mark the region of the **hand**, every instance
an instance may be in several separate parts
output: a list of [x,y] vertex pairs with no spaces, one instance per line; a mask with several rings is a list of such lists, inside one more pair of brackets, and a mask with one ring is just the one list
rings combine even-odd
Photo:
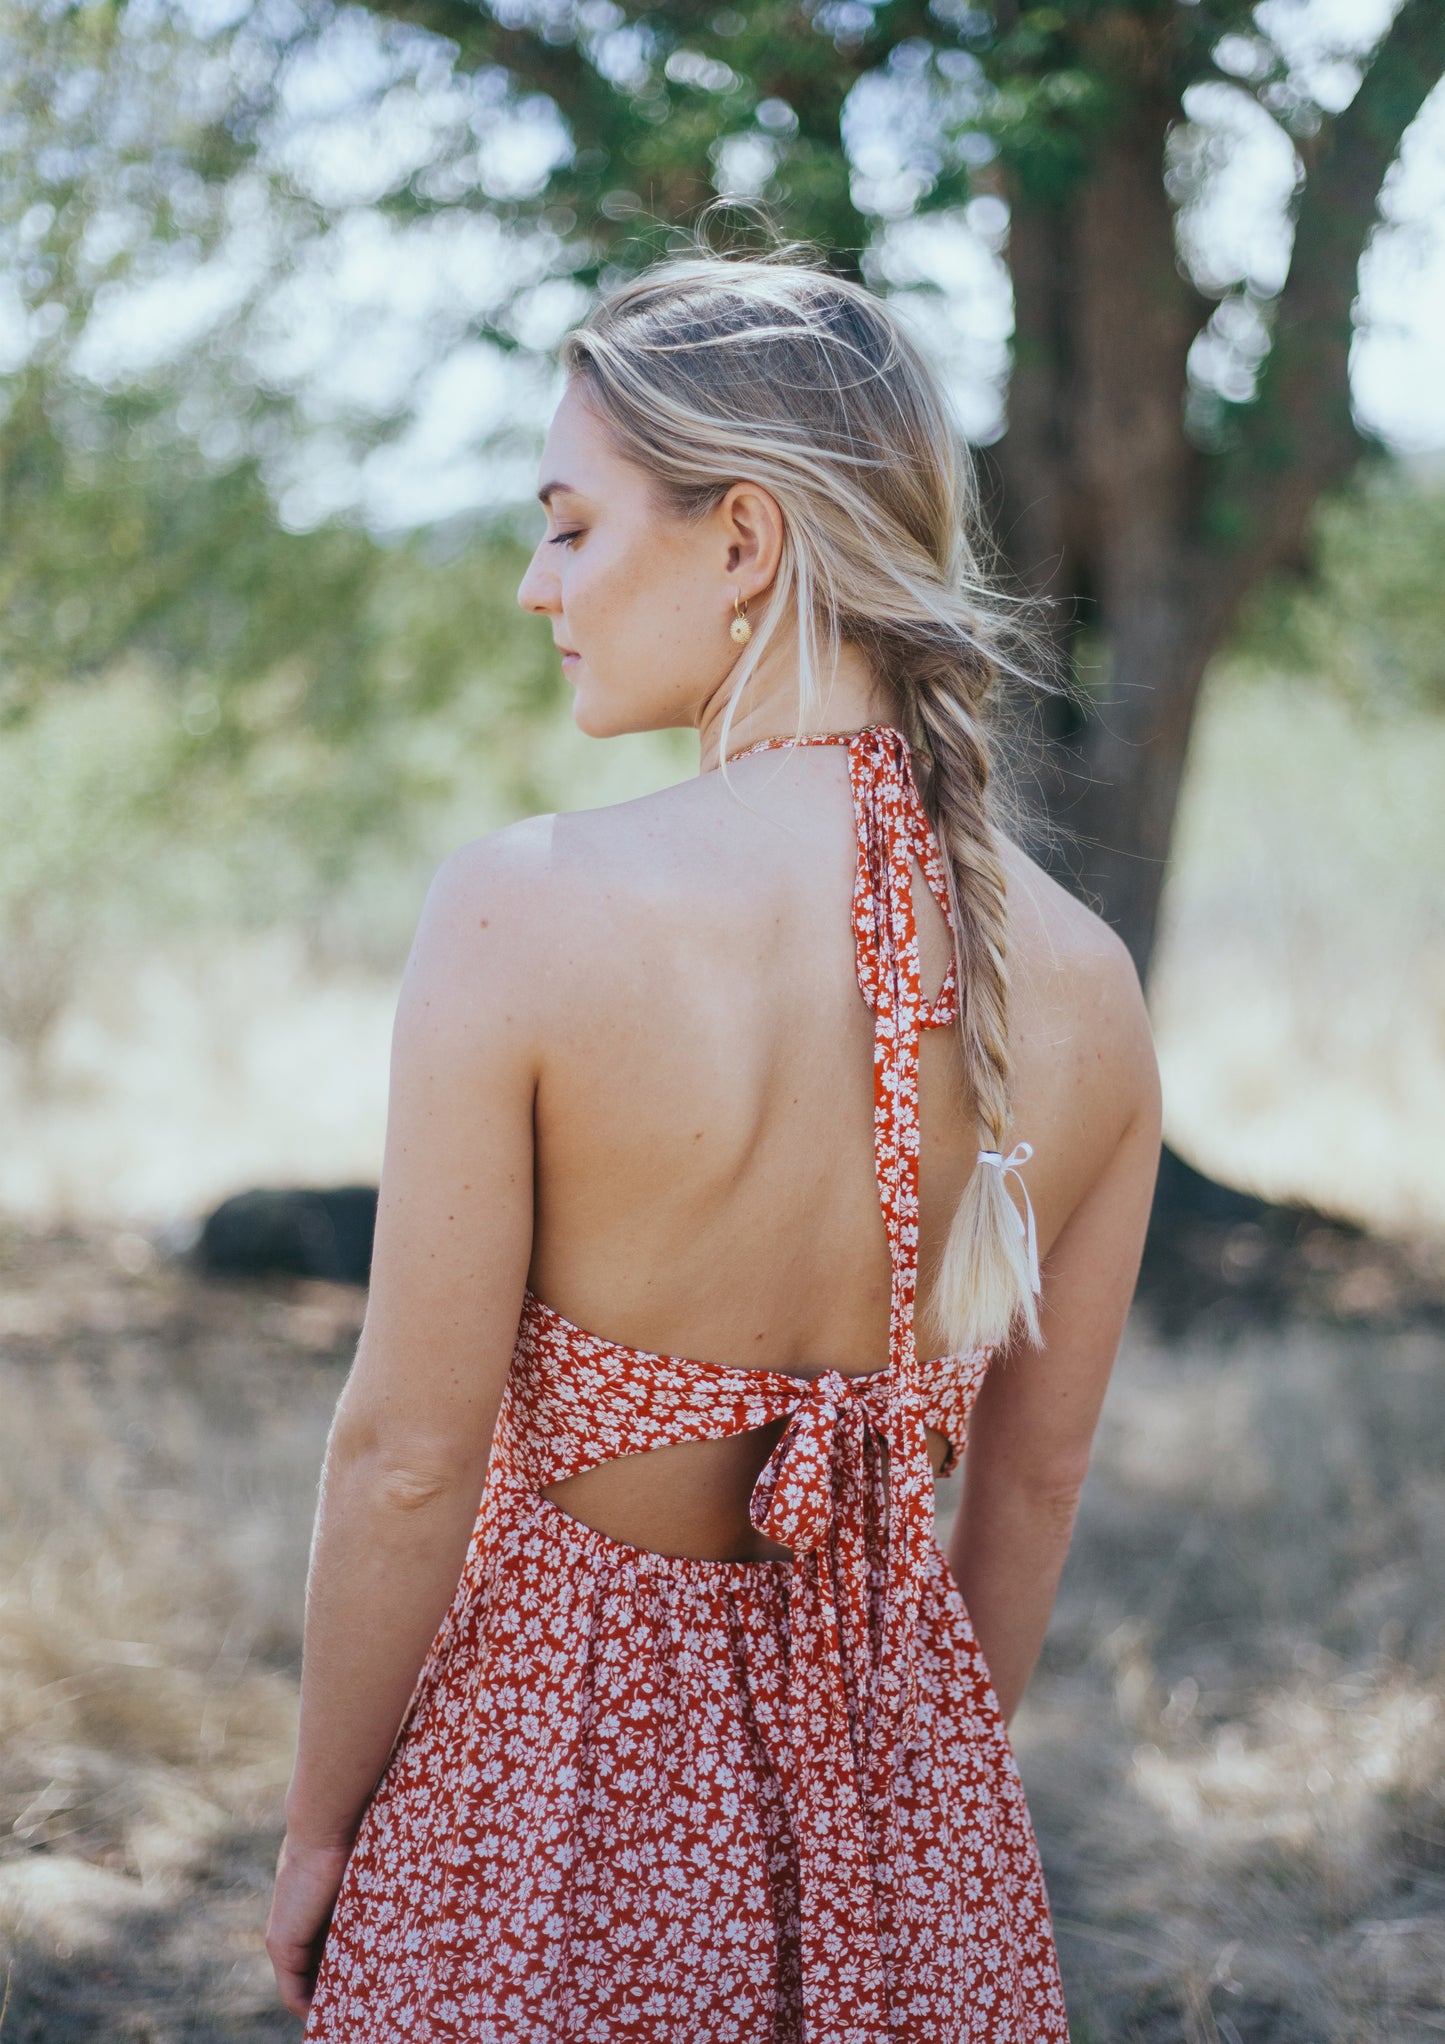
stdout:
[[351,1849],[350,1842],[309,1845],[294,1842],[288,1833],[280,1852],[265,1941],[284,2008],[303,2019],[309,2014],[322,1948]]

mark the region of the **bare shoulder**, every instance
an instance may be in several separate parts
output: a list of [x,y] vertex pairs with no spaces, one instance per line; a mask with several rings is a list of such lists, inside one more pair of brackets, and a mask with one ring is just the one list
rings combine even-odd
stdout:
[[1101,1132],[1111,1126],[1117,1136],[1135,1121],[1159,1122],[1159,1074],[1151,1026],[1138,970],[1125,943],[1100,915],[1068,891],[1015,843],[1005,842],[1010,938],[1010,1026],[1021,1089],[1055,1102],[1069,1096]]
[[444,859],[430,882],[424,913],[448,923],[452,936],[466,931],[499,928],[503,939],[518,936],[554,891],[558,816],[546,814],[520,820],[462,844]]
[[439,1028],[451,1020],[463,1032],[501,1025],[519,1035],[532,1019],[538,969],[555,939],[557,907],[561,894],[554,853],[555,817],[544,815],[518,822],[463,844],[443,859],[428,887],[403,978],[400,1010]]
[[1095,992],[1127,1008],[1143,1001],[1139,978],[1127,946],[1103,917],[1063,886],[1011,839],[1003,840],[1010,923],[1010,943],[1018,968],[1042,982],[1054,979],[1075,983],[1084,975]]
[[560,922],[607,933],[612,920],[668,900],[679,881],[691,881],[713,869],[718,852],[708,828],[733,800],[718,786],[719,776],[686,779],[673,786],[613,804],[529,818],[465,845],[448,861],[462,890],[508,898],[516,905],[519,939],[531,928],[554,934]]
[[543,814],[521,820],[465,843],[445,858],[431,880],[408,967],[408,978],[438,996],[449,990],[460,1000],[472,1000],[481,984],[493,995],[506,994],[516,1015],[542,1021],[564,984],[574,991],[594,967],[614,974],[619,956],[625,956],[649,902],[664,895],[696,832],[687,828],[690,790],[686,787],[586,811]]

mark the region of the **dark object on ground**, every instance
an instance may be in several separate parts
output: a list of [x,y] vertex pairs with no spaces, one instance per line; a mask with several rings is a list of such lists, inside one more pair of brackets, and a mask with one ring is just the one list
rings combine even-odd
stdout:
[[374,1186],[352,1185],[332,1188],[252,1189],[227,1198],[205,1217],[193,1255],[207,1274],[253,1276],[277,1274],[318,1278],[341,1283],[368,1283],[378,1194]]
[[[1209,1178],[1164,1146],[1137,1291],[1161,1338],[1174,1342],[1197,1329],[1227,1337],[1296,1317],[1445,1326],[1445,1258],[1439,1248],[1375,1238],[1353,1222],[1305,1205],[1279,1204]],[[377,1198],[376,1187],[357,1185],[334,1188],[254,1189],[229,1197],[205,1218],[194,1254],[202,1270],[215,1275],[291,1275],[364,1285],[368,1283]]]
[[1228,1337],[1295,1318],[1445,1325],[1445,1274],[1439,1249],[1372,1236],[1354,1222],[1303,1204],[1278,1204],[1209,1178],[1164,1146],[1137,1291],[1162,1338],[1173,1341],[1197,1330]]

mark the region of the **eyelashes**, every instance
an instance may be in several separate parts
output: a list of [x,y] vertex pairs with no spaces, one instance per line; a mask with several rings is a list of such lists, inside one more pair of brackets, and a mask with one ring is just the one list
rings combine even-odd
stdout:
[[548,543],[554,545],[570,545],[584,535],[580,530],[556,534]]

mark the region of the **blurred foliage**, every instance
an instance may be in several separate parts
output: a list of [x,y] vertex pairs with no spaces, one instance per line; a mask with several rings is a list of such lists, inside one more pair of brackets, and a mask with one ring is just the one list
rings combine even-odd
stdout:
[[1445,711],[1445,475],[1420,475],[1404,464],[1376,461],[1363,464],[1344,487],[1321,500],[1314,513],[1314,563],[1309,577],[1272,577],[1251,593],[1233,649],[1238,662],[1311,677],[1334,688],[1357,711],[1374,715],[1413,710]]
[[[315,209],[289,207],[254,159],[255,104],[274,92],[283,50],[253,36],[245,47],[196,35],[160,8],[35,9],[0,0],[0,286],[7,294],[0,331],[12,357],[0,418],[0,721],[11,722],[53,689],[91,680],[121,658],[141,660],[172,687],[193,736],[209,721],[213,752],[238,752],[284,701],[287,716],[315,737],[346,744],[393,717],[399,688],[424,712],[476,675],[479,649],[518,650],[494,614],[508,569],[483,533],[463,560],[455,535],[386,549],[354,525],[290,531],[278,513],[271,458],[305,434],[294,391],[263,378],[247,355],[248,315],[286,266]],[[91,330],[127,300],[146,302],[167,344],[152,359],[122,366],[96,359]],[[274,247],[250,277],[233,243],[238,219],[263,224]],[[186,316],[186,300],[208,287],[222,307]],[[419,633],[416,659],[402,648],[407,632]],[[524,682],[539,680],[536,662],[523,659]]]
[[[1152,90],[1173,107],[1191,82],[1227,77],[1300,139],[1318,127],[1319,112],[1244,0],[1171,6],[1168,39],[1156,37],[1160,0],[1042,6],[748,0],[726,7],[625,8],[611,0],[371,0],[367,8],[262,0],[208,20],[162,0],[107,0],[82,8],[0,0],[0,370],[0,727],[44,695],[138,654],[184,698],[215,695],[217,746],[244,744],[247,695],[287,693],[297,720],[340,745],[358,743],[384,708],[394,642],[368,586],[378,572],[378,547],[352,519],[293,530],[285,514],[283,476],[343,443],[353,456],[396,435],[411,413],[412,389],[368,405],[302,379],[257,345],[268,301],[362,213],[418,228],[477,215],[498,230],[484,285],[471,275],[435,340],[436,360],[466,336],[505,351],[544,352],[596,285],[675,241],[679,222],[718,191],[755,195],[844,266],[861,263],[886,223],[1003,190],[1061,205],[1104,129],[1138,116],[1140,50],[1163,50]],[[97,362],[92,333],[132,300],[161,301],[172,345],[138,364]],[[437,704],[476,673],[475,655],[434,627],[411,686]]]
[[[742,0],[723,6],[625,6],[609,0],[480,5],[471,0],[365,0],[372,14],[430,30],[494,93],[505,75],[520,107],[529,87],[558,110],[573,145],[524,192],[501,197],[487,189],[485,152],[397,180],[386,201],[404,210],[474,201],[580,232],[599,258],[637,267],[667,246],[669,228],[720,189],[764,201],[842,267],[856,266],[878,219],[955,207],[995,181],[979,171],[993,161],[1029,197],[1058,205],[1090,167],[1098,134],[1134,114],[1136,50],[1164,10],[1173,15],[1167,66],[1154,85],[1166,99],[1216,71],[1213,53],[1228,34],[1248,57],[1252,85],[1283,122],[1306,133],[1317,116],[1279,51],[1256,29],[1254,1],[1062,0],[1051,6],[915,0]],[[880,181],[844,147],[850,97],[860,85],[892,114],[889,174]],[[335,16],[330,7],[312,7],[313,33],[324,35]],[[576,274],[595,281],[599,269],[585,264]]]
[[[37,9],[0,0],[0,680],[0,1032],[34,1069],[76,983],[107,944],[182,924],[286,922],[321,933],[331,904],[369,858],[405,856],[435,809],[466,784],[493,823],[535,796],[517,724],[546,714],[565,697],[545,642],[517,609],[514,592],[529,550],[506,521],[436,528],[384,544],[354,524],[290,531],[280,517],[268,463],[304,431],[291,392],[258,376],[243,347],[256,278],[185,331],[186,290],[223,254],[237,221],[264,216],[282,246],[315,219],[281,206],[254,165],[254,101],[273,89],[275,62],[198,35],[160,8]],[[150,360],[109,368],[89,352],[92,326],[148,292],[171,343]]]
[[[733,6],[625,9],[611,0],[249,1],[228,16],[158,0],[102,0],[83,6],[0,0],[0,799],[11,822],[0,842],[1,1031],[38,1046],[100,932],[210,916],[314,925],[370,859],[408,855],[464,789],[471,829],[559,797],[553,737],[565,696],[545,632],[517,612],[513,592],[529,547],[512,516],[462,519],[384,543],[351,511],[296,505],[290,483],[393,442],[414,416],[418,377],[463,344],[541,359],[596,285],[651,258],[717,191],[755,198],[843,266],[870,272],[888,223],[1008,190],[1061,206],[1109,125],[1125,120],[1160,4],[1062,0],[1054,7],[752,0]],[[317,348],[307,303],[361,219],[426,246],[449,283],[414,375],[360,394]],[[1255,634],[1346,664],[1360,686],[1382,645],[1400,673],[1426,675],[1429,605],[1396,587],[1403,559],[1368,518],[1316,592],[1261,604]],[[1190,82],[1228,76],[1301,139],[1320,118],[1242,0],[1173,7],[1166,71],[1150,87],[1173,110]],[[513,416],[477,452],[503,457],[528,438],[532,424]],[[1401,509],[1400,540],[1418,562],[1428,538]],[[1353,640],[1329,625],[1347,599],[1362,620]]]
[[0,264],[8,370],[0,435],[0,505],[5,541],[0,573],[0,712],[7,721],[57,681],[93,674],[124,648],[255,667],[248,639],[261,619],[220,613],[206,624],[211,566],[236,542],[264,546],[276,523],[251,474],[206,460],[182,421],[198,380],[194,362],[151,381],[91,378],[74,367],[89,326],[124,294],[161,283],[169,267],[213,256],[224,238],[227,197],[246,157],[224,119],[227,95],[205,76],[205,50],[158,19],[144,36],[124,32],[115,8],[39,9],[5,0],[0,13]]
[[[83,977],[122,950],[173,932],[286,924],[305,933],[318,963],[340,948],[347,960],[393,968],[429,867],[439,855],[435,818],[458,811],[457,837],[494,827],[519,809],[543,808],[555,790],[539,782],[532,724],[563,692],[513,599],[527,550],[499,535],[449,556],[416,540],[389,549],[376,547],[356,591],[355,640],[366,650],[365,676],[342,721],[328,705],[309,716],[307,661],[295,653],[223,691],[198,670],[184,684],[138,656],[114,661],[85,687],[51,687],[0,744],[0,1031],[36,1077],[54,1027]],[[419,865],[405,902],[389,916],[388,879]]]

